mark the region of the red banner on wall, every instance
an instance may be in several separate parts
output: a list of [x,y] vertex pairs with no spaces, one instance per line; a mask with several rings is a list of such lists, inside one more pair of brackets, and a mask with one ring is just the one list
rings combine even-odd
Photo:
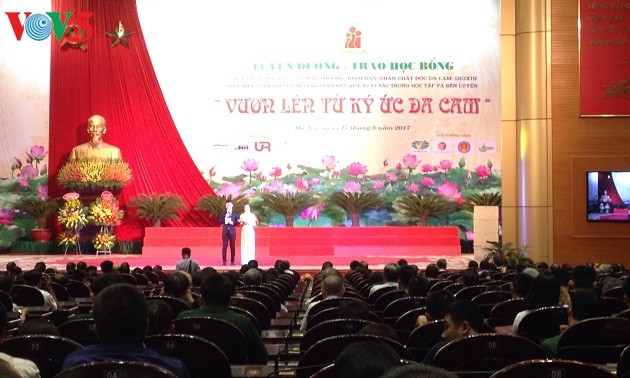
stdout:
[[630,116],[630,1],[611,0],[599,1],[591,1],[581,0],[580,5],[580,13],[579,17],[580,33],[580,114],[584,117],[609,116]]

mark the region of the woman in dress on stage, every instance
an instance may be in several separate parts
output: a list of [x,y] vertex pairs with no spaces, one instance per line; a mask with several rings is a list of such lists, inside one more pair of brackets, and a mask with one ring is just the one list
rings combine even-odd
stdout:
[[255,260],[255,231],[254,227],[257,223],[256,215],[251,212],[250,205],[246,204],[244,207],[244,212],[240,216],[239,221],[242,225],[241,236],[240,240],[241,244],[240,254],[241,258],[241,264],[247,264],[251,260]]

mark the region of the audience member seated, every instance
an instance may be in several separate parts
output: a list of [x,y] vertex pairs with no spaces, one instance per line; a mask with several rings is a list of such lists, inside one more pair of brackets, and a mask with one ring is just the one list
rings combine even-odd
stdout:
[[445,272],[447,268],[447,262],[445,259],[441,258],[436,261],[436,265],[440,273],[441,272]]
[[571,303],[568,309],[568,325],[562,325],[558,335],[542,341],[541,345],[545,351],[549,358],[554,358],[556,354],[558,342],[563,331],[582,320],[593,318],[599,316],[600,312],[599,303],[595,293],[589,290],[578,290],[573,293]]
[[407,290],[410,280],[417,275],[418,269],[416,265],[403,264],[405,265],[399,265],[398,272],[398,285],[397,290]]
[[369,294],[372,294],[378,290],[386,287],[397,286],[398,284],[398,272],[399,266],[394,263],[389,263],[384,266],[383,272],[383,283],[374,285],[370,289]]
[[242,315],[236,313],[228,308],[228,304],[233,292],[233,288],[229,279],[223,275],[216,273],[206,276],[201,283],[201,306],[197,309],[181,312],[177,318],[198,317],[207,316],[227,321],[233,324],[243,332],[247,343],[244,347],[247,351],[248,364],[266,364],[268,356],[261,337],[256,328],[250,319]]
[[101,272],[104,273],[110,273],[113,271],[114,265],[112,261],[110,260],[105,260],[100,263]]
[[430,264],[426,267],[425,272],[425,277],[431,281],[437,279],[439,274],[439,271],[436,265],[434,264]]
[[442,336],[444,340],[436,344],[427,354],[422,362],[429,365],[433,365],[433,359],[438,350],[450,341],[485,332],[487,328],[484,323],[483,315],[479,309],[469,301],[455,301],[447,307],[444,311],[443,319],[444,329]]
[[335,362],[335,367],[336,377],[341,378],[377,378],[395,368],[402,365],[401,360],[401,356],[390,346],[381,342],[366,341],[353,343],[342,350]]
[[371,320],[370,311],[368,304],[360,301],[341,301],[337,310],[338,318],[356,319],[367,320]]
[[175,317],[173,310],[169,304],[161,300],[152,300],[147,303],[148,313],[148,320],[149,322],[147,336],[163,334],[169,334],[174,332],[174,328],[173,321]]
[[393,328],[388,325],[380,323],[374,323],[365,326],[358,331],[357,334],[373,335],[385,337],[393,340],[399,342],[401,342],[400,338],[397,333]]
[[163,295],[178,299],[186,303],[190,306],[192,306],[194,302],[191,289],[192,280],[186,272],[182,271],[177,271],[167,275],[164,280]]
[[534,280],[534,279],[531,275],[524,273],[517,273],[514,278],[510,286],[510,292],[513,298],[525,298],[528,294]]
[[[343,278],[339,275],[331,275],[323,279],[322,284],[322,294],[323,300],[334,298],[338,298],[343,296],[345,290]],[[319,301],[314,301],[309,304],[305,312],[303,320],[300,329],[301,331],[305,331],[307,328],[307,321],[311,310]],[[328,269],[334,269],[333,267]]]
[[629,280],[627,276],[623,281],[622,287],[623,291],[623,299],[624,301],[628,306],[630,309],[630,278]]
[[549,271],[544,271],[535,278],[528,294],[525,298],[525,304],[526,310],[519,312],[514,319],[513,328],[513,332],[517,334],[518,332],[518,325],[524,316],[539,308],[551,306],[558,306],[560,298],[560,284],[557,278]]
[[59,331],[56,326],[52,323],[46,320],[39,318],[36,318],[25,321],[24,323],[19,329],[17,334],[18,336],[44,334],[45,335],[59,336],[60,335]]
[[95,322],[95,332],[101,344],[89,345],[68,355],[63,364],[63,370],[85,363],[112,360],[122,360],[143,362],[153,364],[164,368],[172,372],[179,377],[189,377],[188,372],[181,361],[161,354],[145,347],[143,341],[147,333],[148,319],[147,301],[143,293],[133,285],[122,283],[118,283],[107,287],[98,294],[94,300],[93,311]]
[[410,363],[393,369],[382,375],[380,378],[457,378],[457,375],[453,373],[437,367],[414,363]]
[[417,274],[411,277],[405,290],[406,296],[413,297],[426,297],[431,287],[431,282],[425,277],[419,274]]
[[[16,358],[4,353],[0,353],[0,360],[7,363],[20,373],[23,378],[40,378],[40,372],[37,366],[32,361],[20,358]],[[7,311],[4,306],[0,303],[0,344],[4,341],[6,334]]]
[[575,290],[579,290],[583,289],[588,290],[595,290],[595,283],[597,278],[597,274],[596,270],[592,266],[585,264],[579,265],[573,268],[572,273],[572,288]]
[[476,286],[480,284],[480,280],[479,273],[475,270],[467,269],[462,272],[462,281],[463,287],[467,287]]
[[42,273],[42,271],[34,269],[24,274],[25,284],[31,286],[36,287],[42,294],[44,298],[45,305],[50,307],[51,311],[57,311],[57,302],[55,294],[53,289],[52,289],[50,276],[48,274]]
[[417,316],[416,327],[418,327],[432,321],[443,319],[443,315],[444,311],[450,304],[454,302],[454,296],[451,292],[444,290],[436,290],[438,291],[429,292],[427,296],[426,311],[424,315]]
[[249,268],[243,275],[243,284],[246,285],[258,285],[262,284],[262,273],[256,268]]

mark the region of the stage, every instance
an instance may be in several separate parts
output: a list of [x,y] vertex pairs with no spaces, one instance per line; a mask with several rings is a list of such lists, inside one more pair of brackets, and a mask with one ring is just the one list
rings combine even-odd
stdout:
[[[473,254],[462,254],[457,227],[261,227],[256,229],[256,258],[262,268],[272,267],[277,259],[288,260],[293,268],[300,271],[314,271],[319,269],[324,261],[329,261],[342,270],[348,269],[352,260],[366,260],[373,268],[380,269],[388,262],[396,262],[402,258],[422,268],[440,258],[445,258],[449,264],[449,268],[462,269],[473,259]],[[0,265],[4,266],[9,261],[15,261],[24,269],[29,269],[38,261],[44,261],[50,266],[63,270],[68,261],[85,261],[89,264],[98,266],[102,260],[112,260],[116,265],[126,261],[133,267],[161,265],[166,270],[172,270],[181,257],[181,248],[191,247],[193,257],[203,267],[209,266],[222,269],[221,246],[221,227],[147,227],[143,241],[142,254],[90,255],[37,255],[12,253],[0,256]],[[240,259],[240,241],[237,236],[236,244],[235,269],[243,263]]]
[[[37,261],[44,261],[48,267],[52,267],[58,270],[65,270],[66,262],[73,262],[84,261],[89,265],[99,266],[102,261],[111,260],[116,266],[123,262],[128,262],[132,268],[139,267],[161,265],[164,270],[173,270],[178,260],[177,258],[149,258],[139,254],[87,255],[50,255],[28,254],[2,254],[0,258],[0,270],[5,270],[6,263],[14,261],[25,271],[32,269]],[[434,263],[440,258],[446,258],[449,269],[464,269],[470,260],[473,260],[473,254],[462,254],[457,256],[427,255],[407,258],[409,264],[414,264],[423,269],[430,263]],[[291,263],[291,268],[299,272],[315,272],[321,268],[321,263],[327,260],[314,260],[306,256],[296,256],[288,259]],[[220,247],[216,252],[216,256],[207,256],[196,254],[193,248],[193,259],[197,260],[202,267],[212,267],[218,270],[240,269],[240,261],[237,261],[235,266],[221,266]],[[386,262],[394,262],[398,260],[385,259],[368,256],[363,256],[357,259],[367,261],[372,269],[382,269]],[[332,262],[334,266],[340,270],[348,270],[351,258],[333,258],[328,260]],[[260,267],[264,269],[272,267],[275,261],[260,260]]]

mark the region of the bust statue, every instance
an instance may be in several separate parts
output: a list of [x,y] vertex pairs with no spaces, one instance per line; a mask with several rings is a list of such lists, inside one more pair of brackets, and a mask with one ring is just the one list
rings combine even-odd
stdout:
[[88,142],[74,147],[71,152],[68,161],[85,160],[99,160],[122,161],[122,156],[119,148],[104,142],[103,137],[107,130],[105,118],[100,115],[92,115],[87,122],[87,131],[90,137],[90,141]]

